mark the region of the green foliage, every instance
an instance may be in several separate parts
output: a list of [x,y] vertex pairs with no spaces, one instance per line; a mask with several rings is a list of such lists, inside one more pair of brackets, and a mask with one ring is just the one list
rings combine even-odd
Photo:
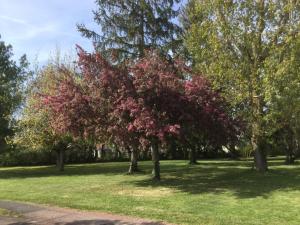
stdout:
[[52,130],[48,120],[48,112],[39,106],[38,98],[39,94],[44,94],[52,91],[52,87],[56,86],[54,76],[58,76],[56,71],[55,66],[50,64],[40,71],[38,72],[36,77],[29,86],[29,88],[25,106],[23,110],[19,121],[17,125],[18,129],[13,141],[18,147],[22,147],[26,149],[30,149],[35,151],[48,150],[48,151],[52,149],[55,142],[58,138]]
[[21,57],[19,64],[18,64],[12,59],[13,55],[11,45],[7,45],[2,41],[0,41],[0,147],[2,151],[5,145],[6,147],[6,139],[13,134],[12,129],[13,118],[14,120],[13,114],[16,112],[22,101],[23,93],[23,83],[28,75],[28,71],[26,69],[28,65],[25,55]]
[[11,151],[6,154],[3,159],[3,163],[13,165],[22,164],[49,163],[53,163],[54,153],[58,148],[66,148],[69,141],[68,135],[57,135],[53,130],[49,121],[49,112],[42,107],[39,100],[41,95],[52,93],[57,84],[57,78],[63,78],[63,74],[58,69],[57,63],[53,62],[47,65],[43,68],[36,72],[36,75],[32,81],[28,85],[26,100],[24,107],[17,122],[15,135],[12,140],[12,144],[14,145],[14,151]]
[[266,87],[266,103],[269,109],[266,119],[266,122],[269,135],[277,145],[283,149],[292,148],[295,154],[299,154],[300,148],[300,59],[300,34],[296,34],[295,39],[287,39],[285,48],[276,48],[272,49],[272,57],[266,62],[266,66],[268,73],[273,75],[264,79],[264,83]]
[[216,88],[222,91],[234,108],[234,112],[244,117],[249,125],[245,136],[252,139],[253,150],[262,149],[263,138],[268,135],[267,121],[270,120],[268,114],[279,114],[283,117],[292,117],[296,119],[287,119],[291,121],[299,118],[297,114],[299,103],[299,59],[298,55],[299,47],[300,15],[299,11],[300,5],[299,1],[254,1],[250,0],[236,1],[205,1],[191,0],[185,10],[189,21],[185,24],[187,29],[185,43],[193,59],[195,69],[208,75]]
[[[3,155],[1,159],[3,165],[31,165],[50,164],[55,162],[56,153],[61,150],[66,151],[66,162],[90,162],[94,160],[94,151],[95,149],[93,143],[81,140],[72,140],[68,134],[59,135],[55,133],[52,125],[49,120],[50,111],[41,106],[40,97],[47,94],[54,94],[56,89],[57,83],[62,79],[64,79],[65,73],[60,68],[64,60],[58,57],[36,72],[35,76],[28,85],[27,92],[26,101],[15,127],[15,134],[11,141],[14,148]],[[65,69],[69,71],[71,75],[76,76],[75,72],[75,68],[73,64],[69,63],[69,59],[65,59],[67,60],[64,65]]]

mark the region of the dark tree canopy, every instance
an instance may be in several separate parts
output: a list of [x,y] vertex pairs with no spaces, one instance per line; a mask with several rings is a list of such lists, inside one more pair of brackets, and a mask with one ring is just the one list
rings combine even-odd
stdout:
[[96,0],[97,8],[93,13],[95,22],[100,25],[101,28],[99,32],[89,29],[83,24],[78,25],[78,29],[82,35],[93,40],[97,48],[102,54],[116,57],[116,59],[121,60],[128,57],[131,58],[135,58],[144,54],[144,50],[150,48],[158,48],[167,52],[171,50],[174,52],[181,42],[179,38],[182,29],[173,21],[178,15],[180,9],[174,9],[181,0],[113,0],[109,1],[105,0]]

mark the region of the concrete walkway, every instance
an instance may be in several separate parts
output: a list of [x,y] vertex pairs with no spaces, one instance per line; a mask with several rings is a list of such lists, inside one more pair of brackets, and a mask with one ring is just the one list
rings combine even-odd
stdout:
[[124,216],[115,215],[106,213],[90,212],[83,211],[71,209],[44,206],[42,205],[33,204],[8,201],[4,201],[0,200],[0,208],[10,211],[19,215],[18,217],[14,217],[0,216],[0,225],[166,225],[166,223],[159,222],[155,222],[148,220]]

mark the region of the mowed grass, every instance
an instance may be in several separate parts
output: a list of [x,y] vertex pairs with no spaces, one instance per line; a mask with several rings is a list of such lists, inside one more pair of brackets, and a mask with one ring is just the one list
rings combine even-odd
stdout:
[[66,166],[66,171],[62,173],[57,171],[55,167],[48,166],[38,167],[24,167],[0,168],[0,199],[24,201],[88,210],[96,210],[166,221],[171,223],[180,224],[229,225],[237,224],[246,225],[264,225],[268,224],[279,225],[300,224],[300,165],[285,166],[282,159],[270,160],[270,171],[265,174],[259,174],[251,169],[252,162],[242,161],[229,161],[225,160],[199,161],[199,165],[189,166],[186,161],[161,161],[162,182],[154,182],[150,179],[151,167],[151,162],[140,162],[140,168],[144,171],[136,175],[126,175],[128,162],[71,165]]

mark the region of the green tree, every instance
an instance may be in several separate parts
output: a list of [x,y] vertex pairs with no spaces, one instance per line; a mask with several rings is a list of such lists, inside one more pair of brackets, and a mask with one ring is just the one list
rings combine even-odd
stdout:
[[[266,95],[273,95],[271,80],[275,73],[279,73],[284,77],[282,85],[289,86],[290,79],[296,79],[287,77],[287,73],[280,69],[284,63],[284,59],[292,53],[289,51],[291,44],[299,40],[300,5],[299,1],[251,0],[236,1],[204,0],[190,0],[186,9],[188,21],[186,24],[187,30],[185,39],[185,43],[193,59],[193,64],[196,69],[208,75],[211,79],[215,87],[224,92],[226,97],[231,103],[236,112],[242,114],[249,123],[248,131],[255,157],[255,168],[259,171],[267,171],[267,166],[266,153],[264,147],[264,138],[267,132],[266,127],[266,116],[269,112],[271,103],[268,100]],[[280,65],[270,69],[272,61],[274,65]],[[278,56],[276,59],[274,55]]]
[[112,56],[121,61],[127,58],[134,58],[143,56],[145,49],[152,48],[158,48],[167,52],[172,50],[174,53],[181,43],[180,37],[181,29],[174,21],[180,10],[175,8],[180,1],[180,0],[113,0],[109,1],[105,0],[96,0],[97,10],[94,11],[94,19],[96,23],[100,25],[101,29],[100,33],[89,29],[83,24],[77,26],[82,35],[93,40],[98,50],[103,54],[107,56]]
[[268,106],[268,113],[266,121],[270,135],[274,137],[274,142],[279,144],[281,148],[285,150],[286,156],[286,163],[289,164],[294,162],[297,154],[299,154],[300,130],[300,36],[298,32],[293,39],[287,39],[284,48],[278,48],[273,50],[272,56],[266,62],[266,71],[273,76],[266,77],[264,81],[266,89],[266,102]]
[[35,78],[28,84],[27,91],[26,101],[17,124],[17,131],[13,139],[13,143],[18,147],[26,151],[47,152],[54,152],[57,156],[57,166],[60,171],[64,171],[64,159],[65,151],[70,141],[69,135],[59,135],[54,132],[49,121],[49,112],[42,107],[41,108],[40,95],[53,93],[57,84],[57,80],[62,79],[64,74],[59,71],[58,64],[54,62],[47,65],[42,69],[36,72]]
[[7,137],[13,135],[12,125],[14,118],[14,114],[17,110],[21,104],[23,95],[23,83],[27,77],[28,73],[27,69],[28,65],[25,55],[21,57],[19,64],[18,64],[12,59],[13,55],[11,45],[6,45],[4,41],[0,41],[0,147],[2,151],[6,145],[6,141]]

